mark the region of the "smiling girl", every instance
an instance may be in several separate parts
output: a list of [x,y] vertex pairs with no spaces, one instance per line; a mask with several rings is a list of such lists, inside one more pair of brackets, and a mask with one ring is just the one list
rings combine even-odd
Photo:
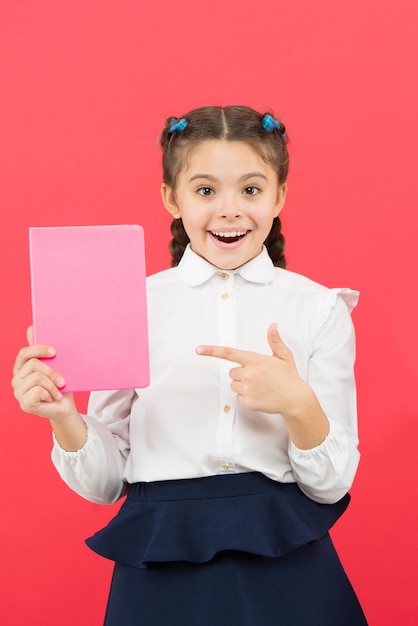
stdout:
[[345,289],[330,289],[286,270],[279,214],[286,200],[288,163],[287,135],[281,121],[243,106],[198,108],[179,118],[170,118],[161,136],[163,155],[162,200],[173,219],[172,268],[148,278],[151,385],[145,390],[92,392],[87,415],[79,416],[71,395],[60,393],[63,380],[40,359],[54,352],[50,346],[30,346],[22,349],[16,360],[13,383],[22,410],[50,418],[54,434],[53,460],[64,481],[79,494],[94,502],[112,502],[127,494],[120,511],[107,527],[86,541],[93,550],[116,562],[104,624],[129,626],[208,625],[360,626],[367,623],[327,532],[345,510],[359,460],[353,367],[355,354],[354,335],[349,312],[356,305],[358,293]]

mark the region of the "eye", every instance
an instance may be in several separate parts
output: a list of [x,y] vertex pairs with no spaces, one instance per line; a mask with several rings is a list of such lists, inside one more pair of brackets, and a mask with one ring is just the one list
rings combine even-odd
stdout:
[[245,187],[244,192],[245,195],[253,196],[258,194],[261,191],[259,187],[252,185]]
[[213,194],[214,192],[214,190],[210,187],[204,186],[206,187],[200,187],[197,191],[197,193],[203,196],[209,196]]

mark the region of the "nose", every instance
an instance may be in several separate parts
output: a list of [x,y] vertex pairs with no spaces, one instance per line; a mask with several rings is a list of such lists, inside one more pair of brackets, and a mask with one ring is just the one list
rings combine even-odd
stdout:
[[238,206],[236,199],[232,197],[223,197],[220,203],[219,212],[220,217],[224,219],[234,219],[241,216],[242,213]]

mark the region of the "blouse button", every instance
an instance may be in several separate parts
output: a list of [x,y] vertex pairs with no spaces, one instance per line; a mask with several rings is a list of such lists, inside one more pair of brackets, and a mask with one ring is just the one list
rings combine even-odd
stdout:
[[230,405],[225,405],[223,409],[224,412],[227,413],[229,412],[231,408]]
[[229,296],[229,294],[227,293],[223,293],[221,296],[222,299],[227,299]]
[[228,462],[226,461],[224,461],[222,465],[223,469],[228,470],[230,466]]
[[221,273],[221,278],[222,280],[226,280],[230,277],[229,276],[228,274],[224,272],[225,273]]

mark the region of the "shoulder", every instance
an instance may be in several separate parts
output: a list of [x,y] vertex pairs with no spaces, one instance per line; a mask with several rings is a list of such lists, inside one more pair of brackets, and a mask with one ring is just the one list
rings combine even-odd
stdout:
[[175,283],[179,282],[177,267],[173,268],[170,268],[151,275],[147,277],[146,282],[148,290],[162,287],[171,285]]
[[330,317],[333,311],[338,317],[349,318],[352,311],[358,303],[359,296],[359,292],[350,288],[344,287],[340,287],[330,288],[303,275],[287,270],[280,268],[275,268],[275,274],[273,283],[276,287],[284,292],[284,297],[290,299],[299,310],[306,310],[311,317],[315,317],[318,328],[322,326]]
[[311,293],[325,294],[329,289],[325,286],[303,275],[289,270],[276,267],[275,270],[274,280],[275,284],[287,289],[301,292],[302,293]]

